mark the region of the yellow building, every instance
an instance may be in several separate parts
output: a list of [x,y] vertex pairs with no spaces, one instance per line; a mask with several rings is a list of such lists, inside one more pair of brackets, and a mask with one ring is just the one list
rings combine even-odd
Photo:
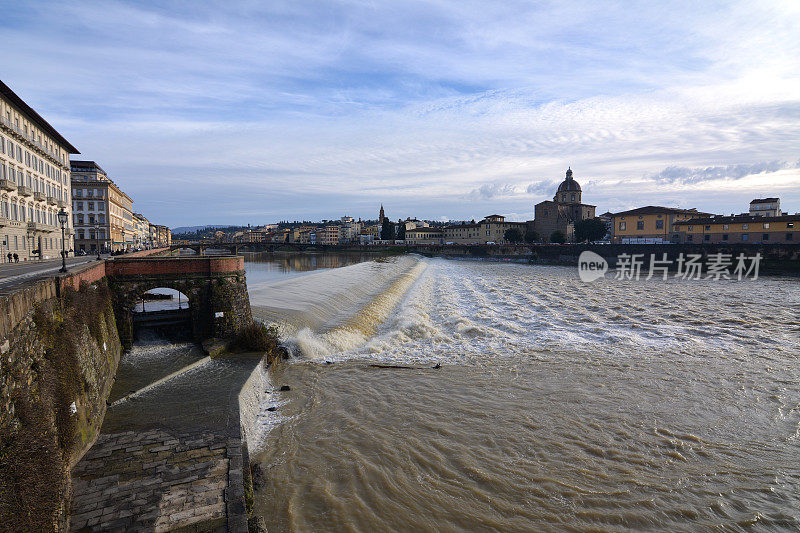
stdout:
[[648,206],[612,214],[612,239],[613,243],[632,244],[641,243],[654,244],[666,242],[679,242],[680,238],[674,227],[675,222],[683,221],[700,216],[708,216],[708,213],[699,212],[695,209],[683,209],[655,206]]
[[67,251],[73,249],[69,154],[80,153],[46,121],[0,80],[0,260],[7,261],[7,253],[16,254],[21,261],[37,258],[59,258],[62,248],[62,232],[56,213],[62,210],[67,213],[64,247]]
[[464,223],[443,228],[443,243],[464,244],[477,244],[482,242],[480,232],[480,224],[474,223]]
[[716,244],[723,243],[735,244],[740,243],[771,244],[800,244],[800,214],[776,216],[747,215],[727,216],[697,217],[684,221],[680,221],[675,224],[676,231],[679,236],[678,242],[695,244],[706,243]]
[[316,232],[316,244],[330,245],[339,243],[340,235],[340,227],[337,225],[330,225],[322,228],[318,228]]
[[408,244],[443,244],[443,232],[440,228],[422,227],[416,227],[418,228],[407,229],[405,232],[405,242]]

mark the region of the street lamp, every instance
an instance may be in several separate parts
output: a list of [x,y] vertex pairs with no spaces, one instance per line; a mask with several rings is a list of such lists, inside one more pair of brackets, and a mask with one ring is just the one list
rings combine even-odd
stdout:
[[65,241],[65,225],[68,219],[68,213],[62,208],[57,214],[58,220],[61,226],[62,234],[62,267],[59,272],[67,272],[66,262]]
[[97,260],[101,260],[100,249],[101,248],[100,243],[100,227],[99,222],[95,222],[95,234],[97,245]]

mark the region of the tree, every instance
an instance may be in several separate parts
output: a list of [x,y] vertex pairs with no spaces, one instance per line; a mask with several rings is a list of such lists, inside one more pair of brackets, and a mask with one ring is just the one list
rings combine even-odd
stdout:
[[528,243],[540,242],[540,235],[536,231],[531,228],[527,228],[524,237],[525,242]]
[[558,230],[556,230],[551,234],[550,238],[550,242],[560,244],[562,244],[566,242],[566,236],[562,231]]
[[405,236],[406,228],[405,223],[401,220],[399,220],[397,224],[396,237],[397,240],[405,240]]
[[380,234],[381,240],[394,240],[394,224],[388,219],[384,218],[382,225],[381,233]]
[[512,228],[507,229],[504,233],[504,240],[511,243],[518,243],[523,240],[523,236],[521,231],[517,228]]
[[583,219],[575,223],[574,230],[575,239],[577,242],[592,241],[600,240],[607,235],[607,227],[605,222],[599,218]]

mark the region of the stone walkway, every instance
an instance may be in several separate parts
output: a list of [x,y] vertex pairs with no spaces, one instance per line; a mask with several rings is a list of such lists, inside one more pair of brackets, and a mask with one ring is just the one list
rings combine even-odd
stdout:
[[243,442],[239,417],[239,395],[245,382],[261,362],[257,357],[240,357],[212,361],[155,387],[140,396],[109,408],[98,440],[73,469],[70,510],[70,531],[212,532],[221,531],[247,532],[244,486],[244,466],[249,465],[246,446]]
[[236,440],[213,434],[178,436],[159,429],[143,433],[131,432],[102,435],[97,443],[73,471],[71,531],[86,529],[99,529],[103,531],[167,531],[192,525],[196,525],[207,531],[225,530],[226,514],[226,502],[225,495],[231,466],[239,466],[241,462],[241,444]]

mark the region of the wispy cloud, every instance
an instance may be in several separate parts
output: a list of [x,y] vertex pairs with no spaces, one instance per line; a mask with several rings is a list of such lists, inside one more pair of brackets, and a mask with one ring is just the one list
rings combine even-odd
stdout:
[[794,3],[740,1],[699,5],[670,2],[635,6],[572,0],[547,4],[442,0],[435,2],[281,1],[262,3],[215,1],[199,3],[47,2],[5,7],[0,29],[5,48],[3,78],[89,157],[98,160],[133,197],[142,213],[171,224],[254,222],[288,218],[334,217],[344,212],[369,217],[381,201],[398,216],[468,219],[495,212],[532,215],[532,203],[551,196],[569,164],[584,188],[584,200],[606,210],[651,203],[706,202],[696,206],[717,211],[737,210],[757,188],[771,186],[757,176],[776,176],[784,203],[800,203],[800,175],[796,164],[800,134],[800,10]]

